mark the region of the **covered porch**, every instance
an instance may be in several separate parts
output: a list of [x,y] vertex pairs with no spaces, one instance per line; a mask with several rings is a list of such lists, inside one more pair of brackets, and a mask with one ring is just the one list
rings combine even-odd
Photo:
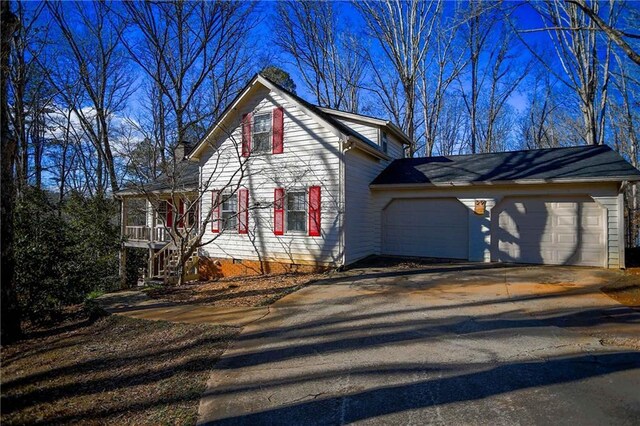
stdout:
[[[123,239],[123,260],[126,261],[126,254],[127,248],[148,249],[148,261],[142,277],[146,280],[160,279],[166,282],[173,280],[177,273],[181,253],[180,246],[185,247],[191,246],[199,236],[200,227],[199,222],[199,201],[197,193],[186,192],[178,194],[131,195],[121,197],[121,231]],[[185,265],[187,280],[197,279],[198,254],[196,249]]]

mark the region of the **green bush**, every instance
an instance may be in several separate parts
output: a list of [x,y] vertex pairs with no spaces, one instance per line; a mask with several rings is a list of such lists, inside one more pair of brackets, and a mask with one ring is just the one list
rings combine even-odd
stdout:
[[31,189],[20,196],[16,204],[15,217],[16,289],[23,317],[35,323],[45,322],[54,318],[66,305],[82,303],[90,292],[111,290],[118,286],[118,256],[120,244],[120,235],[117,221],[118,211],[116,202],[102,196],[90,198],[75,194],[71,195],[59,209],[48,192]]

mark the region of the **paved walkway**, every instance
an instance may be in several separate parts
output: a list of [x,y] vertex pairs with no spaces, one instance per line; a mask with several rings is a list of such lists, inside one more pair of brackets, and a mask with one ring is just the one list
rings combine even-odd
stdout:
[[415,270],[371,268],[322,284],[312,284],[272,304],[268,315],[246,326],[233,345],[216,364],[200,406],[200,424],[416,424],[637,424],[640,414],[640,313],[617,303],[600,292],[598,288],[619,278],[619,272],[600,269],[561,267],[489,267],[470,265],[434,265]]
[[142,319],[189,323],[209,323],[222,325],[245,326],[269,314],[269,307],[216,307],[208,305],[192,304],[178,304],[149,298],[144,292],[132,290],[106,294],[96,299],[97,303],[109,313]]

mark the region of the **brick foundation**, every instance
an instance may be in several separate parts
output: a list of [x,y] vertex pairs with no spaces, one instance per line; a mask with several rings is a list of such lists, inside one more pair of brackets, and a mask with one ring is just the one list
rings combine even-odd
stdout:
[[261,261],[199,257],[199,275],[201,280],[209,280],[224,277],[242,276],[268,274],[275,274],[296,272],[307,273],[321,272],[333,268],[329,265],[323,264],[298,264],[283,262],[267,261],[259,262]]

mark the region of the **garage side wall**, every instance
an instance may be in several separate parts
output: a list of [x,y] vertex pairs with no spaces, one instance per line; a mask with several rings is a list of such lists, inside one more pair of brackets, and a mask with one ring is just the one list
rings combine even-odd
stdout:
[[623,211],[619,202],[619,198],[618,194],[609,196],[592,195],[593,199],[604,208],[607,210],[607,227],[608,233],[607,237],[608,265],[609,268],[620,268],[624,267],[624,230]]
[[346,206],[345,223],[345,263],[349,264],[374,253],[379,249],[377,236],[371,231],[378,219],[378,213],[373,204],[373,195],[367,185],[387,166],[388,162],[379,161],[360,151],[350,150],[345,153],[345,202]]
[[[607,254],[606,265],[610,268],[618,268],[624,265],[621,253],[624,246],[621,226],[617,183],[602,183],[600,184],[555,184],[533,185],[475,186],[461,186],[445,188],[435,187],[408,189],[384,189],[378,188],[372,189],[374,207],[376,212],[371,231],[374,236],[375,254],[383,254],[383,231],[382,226],[384,210],[394,199],[407,198],[432,198],[455,197],[469,209],[468,229],[469,260],[490,262],[493,257],[491,246],[491,218],[492,210],[504,197],[525,196],[549,196],[588,195],[606,209],[607,218],[606,229]],[[483,215],[478,215],[473,212],[476,200],[485,200],[487,209]]]

